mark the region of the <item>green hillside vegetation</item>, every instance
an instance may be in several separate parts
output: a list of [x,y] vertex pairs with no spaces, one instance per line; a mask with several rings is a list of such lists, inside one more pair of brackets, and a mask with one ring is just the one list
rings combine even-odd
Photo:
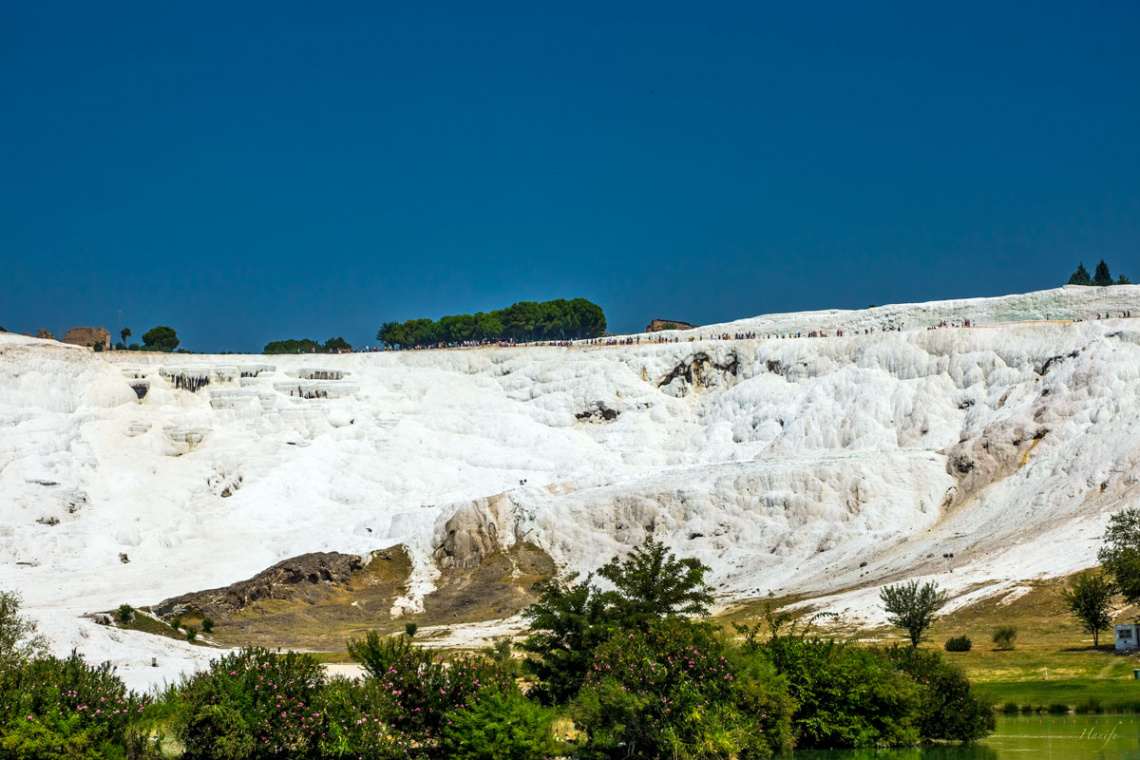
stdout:
[[323,345],[313,339],[290,339],[269,342],[263,349],[263,354],[284,354],[317,353],[334,353],[340,351],[351,351],[353,347],[341,337],[329,338]]
[[559,299],[543,302],[518,302],[505,309],[482,313],[445,316],[436,321],[424,318],[384,323],[377,334],[377,340],[391,346],[407,347],[506,339],[520,341],[588,339],[604,335],[606,328],[606,318],[601,307],[583,298]]
[[1094,275],[1090,276],[1082,261],[1070,277],[1067,284],[1074,285],[1107,287],[1113,285],[1126,285],[1131,284],[1129,278],[1121,273],[1114,282],[1107,263],[1102,259],[1096,266]]

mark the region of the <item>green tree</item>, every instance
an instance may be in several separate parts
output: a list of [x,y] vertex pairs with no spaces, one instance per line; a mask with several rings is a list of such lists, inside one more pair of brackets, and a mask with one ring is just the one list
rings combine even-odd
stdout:
[[937,584],[932,581],[920,586],[916,580],[899,586],[886,586],[879,594],[888,615],[888,622],[906,631],[913,647],[917,647],[936,619],[935,614],[948,600],[946,593],[938,590]]
[[593,338],[604,334],[606,323],[604,314],[600,307],[583,298],[573,300],[559,299],[543,302],[518,302],[505,309],[471,315],[447,315],[436,321],[429,319],[414,319],[403,322],[384,322],[375,338],[390,346],[412,347],[444,343],[460,343],[471,340],[497,340],[507,338],[518,340],[549,340]]
[[617,588],[609,596],[622,627],[643,626],[653,620],[675,616],[707,616],[713,599],[710,588],[703,580],[710,568],[694,558],[678,559],[665,545],[650,536],[643,545],[635,547],[622,562],[616,556],[596,573],[610,582]]
[[1098,551],[1098,558],[1101,564],[1126,602],[1133,605],[1140,604],[1140,508],[1127,508],[1111,516],[1103,538],[1105,545]]
[[292,339],[269,342],[263,349],[263,354],[291,354],[310,353],[321,347],[317,341],[306,338],[304,339]]
[[1068,280],[1068,284],[1075,285],[1089,286],[1093,284],[1090,276],[1082,262]]
[[179,346],[180,342],[175,330],[168,326],[159,325],[146,332],[142,337],[144,346],[151,350],[172,351]]
[[23,598],[16,592],[0,591],[0,666],[5,666],[17,661],[27,661],[47,654],[47,639],[36,632],[36,623],[19,613]]
[[132,336],[132,332],[129,327],[124,327],[120,332],[121,340],[123,344],[126,344],[128,338]]
[[1103,287],[1112,285],[1113,281],[1109,271],[1109,267],[1103,259],[1096,266],[1092,281],[1092,285]]
[[1079,574],[1074,580],[1071,588],[1062,591],[1062,598],[1069,611],[1080,621],[1083,630],[1094,635],[1094,648],[1099,647],[1099,631],[1107,629],[1112,625],[1112,599],[1116,590],[1112,582],[1103,573],[1088,572]]
[[352,351],[352,345],[350,344],[341,337],[335,337],[327,340],[323,346],[323,350],[330,353],[340,351]]
[[889,659],[880,652],[848,643],[808,636],[793,623],[786,634],[780,630],[790,617],[785,614],[774,616],[769,612],[767,616],[772,638],[762,643],[755,640],[758,627],[748,632],[744,649],[756,649],[765,654],[786,681],[796,704],[793,718],[796,746],[800,748],[837,748],[904,745],[916,742],[921,738],[912,723],[920,703],[921,692],[914,680],[897,671]]
[[1120,274],[1117,279],[1115,284],[1120,285],[1127,285],[1131,284],[1129,279],[1125,274]]
[[556,704],[566,703],[576,695],[591,666],[594,650],[610,636],[610,626],[605,596],[598,591],[588,575],[585,582],[574,586],[552,579],[541,583],[536,587],[540,594],[538,600],[522,612],[529,625],[530,633],[518,647],[522,650],[540,657],[525,660],[524,667],[541,681],[537,695],[544,701]]

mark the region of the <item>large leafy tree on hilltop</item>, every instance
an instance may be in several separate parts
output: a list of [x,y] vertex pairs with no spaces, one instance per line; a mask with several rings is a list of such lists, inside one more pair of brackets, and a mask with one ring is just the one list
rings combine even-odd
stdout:
[[146,332],[142,337],[143,342],[146,347],[154,350],[169,351],[173,351],[180,343],[175,330],[169,326],[159,325]]
[[605,333],[606,321],[604,313],[600,307],[582,297],[571,300],[559,299],[543,302],[521,301],[504,309],[470,315],[447,315],[436,321],[424,318],[408,320],[404,322],[384,322],[377,334],[377,340],[392,346],[410,347],[446,343],[460,343],[473,340],[561,340],[599,337]]

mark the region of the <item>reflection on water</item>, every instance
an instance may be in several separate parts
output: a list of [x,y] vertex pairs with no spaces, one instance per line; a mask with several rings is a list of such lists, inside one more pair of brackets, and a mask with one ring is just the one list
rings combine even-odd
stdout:
[[922,748],[844,750],[830,751],[798,751],[794,753],[794,760],[879,760],[1000,760],[1003,756],[995,749],[987,745],[974,744],[963,746],[941,746]]
[[[1000,760],[1004,756],[987,744],[960,745],[893,749],[873,749],[822,751],[798,751],[794,753],[794,760],[860,760]],[[1027,760],[1029,756],[1020,755]]]
[[801,751],[795,753],[796,760],[1140,760],[1140,715],[1048,716],[999,717],[996,732],[983,742],[966,746],[946,746],[889,750]]

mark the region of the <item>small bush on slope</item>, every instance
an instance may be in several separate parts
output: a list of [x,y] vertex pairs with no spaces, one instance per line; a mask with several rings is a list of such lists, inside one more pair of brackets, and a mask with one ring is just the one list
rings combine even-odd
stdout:
[[947,652],[969,652],[972,648],[972,643],[968,636],[963,635],[948,639],[945,643],[944,647]]

